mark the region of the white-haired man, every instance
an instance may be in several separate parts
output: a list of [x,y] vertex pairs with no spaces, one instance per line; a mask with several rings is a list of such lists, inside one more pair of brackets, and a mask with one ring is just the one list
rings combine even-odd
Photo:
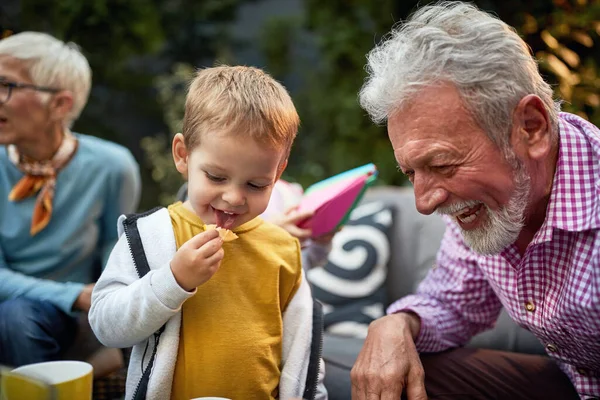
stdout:
[[[399,166],[413,184],[418,212],[443,214],[448,226],[437,257],[437,267],[431,270],[414,295],[396,301],[388,308],[388,315],[373,323],[351,374],[353,399],[399,399],[402,392],[411,400],[431,398],[490,399],[550,399],[597,398],[600,394],[600,131],[594,125],[574,115],[559,112],[559,105],[553,101],[551,88],[540,75],[531,52],[514,30],[498,19],[464,2],[445,2],[421,8],[367,55],[369,76],[360,93],[361,104],[377,122],[387,121],[389,137]],[[533,332],[545,347],[549,357],[460,348],[474,335],[493,326],[503,306],[517,323]]]
[[58,359],[72,343],[76,330],[75,314],[89,311],[93,282],[117,239],[116,223],[119,214],[134,212],[139,201],[140,187],[139,169],[130,152],[121,146],[90,136],[74,133],[69,130],[86,104],[91,84],[91,71],[86,59],[73,43],[67,44],[45,33],[24,32],[0,40],[0,253],[0,363],[14,366]]

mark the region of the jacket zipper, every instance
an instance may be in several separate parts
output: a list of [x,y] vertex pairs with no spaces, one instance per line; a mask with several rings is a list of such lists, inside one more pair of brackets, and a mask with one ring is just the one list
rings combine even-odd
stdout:
[[[319,342],[317,354],[317,360],[318,366],[316,370],[317,372],[314,382],[312,395],[310,400],[315,400],[316,398],[319,379],[319,375],[321,367],[321,362],[323,343],[323,327],[321,323],[319,323],[318,331],[319,333]],[[323,317],[322,313],[322,309],[320,309],[320,320],[321,322]]]
[[[131,245],[131,240],[129,228],[131,222],[137,220],[136,214],[131,216],[127,216],[123,224],[125,236],[126,236],[128,246],[130,254],[133,260],[133,251]],[[137,384],[133,394],[132,399],[136,399],[142,382],[144,373],[143,366],[143,358],[142,361],[142,374]],[[140,272],[136,263],[134,261],[134,265],[136,269],[138,276],[140,276]]]

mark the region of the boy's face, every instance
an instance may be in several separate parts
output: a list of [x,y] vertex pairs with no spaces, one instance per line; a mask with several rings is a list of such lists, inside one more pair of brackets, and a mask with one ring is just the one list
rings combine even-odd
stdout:
[[285,166],[283,150],[275,150],[246,137],[216,133],[203,135],[200,144],[188,153],[181,134],[176,135],[173,142],[173,152],[177,168],[188,180],[188,200],[186,204],[207,224],[216,224],[227,229],[235,228],[263,213],[268,204],[274,184]]

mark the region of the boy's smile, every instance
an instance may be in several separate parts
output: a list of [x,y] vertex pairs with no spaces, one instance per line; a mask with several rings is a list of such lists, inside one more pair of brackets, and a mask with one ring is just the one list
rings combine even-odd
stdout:
[[283,150],[277,150],[242,135],[220,132],[211,132],[202,135],[200,143],[189,154],[185,147],[182,134],[174,138],[173,150],[176,160],[177,169],[188,178],[188,200],[185,205],[201,218],[204,223],[217,225],[227,229],[233,229],[253,219],[262,213],[267,207],[274,183],[279,177],[285,165]]
[[222,227],[226,229],[231,229],[235,223],[235,219],[240,214],[233,212],[229,212],[222,210],[214,209],[215,215],[216,225]]

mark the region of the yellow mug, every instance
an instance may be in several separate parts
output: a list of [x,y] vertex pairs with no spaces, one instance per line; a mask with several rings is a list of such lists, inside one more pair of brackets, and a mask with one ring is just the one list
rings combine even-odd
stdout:
[[91,400],[93,385],[93,367],[88,363],[77,361],[53,361],[26,365],[12,370],[2,375],[0,387],[2,395],[0,399],[5,400],[18,400],[22,399],[39,400]]

